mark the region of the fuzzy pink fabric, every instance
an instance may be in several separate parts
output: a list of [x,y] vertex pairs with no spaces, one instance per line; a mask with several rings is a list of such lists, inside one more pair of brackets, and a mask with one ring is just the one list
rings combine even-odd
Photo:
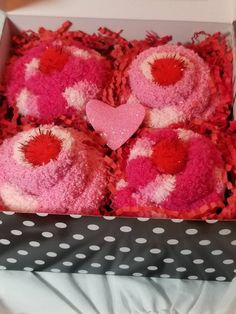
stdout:
[[0,196],[6,208],[10,210],[22,212],[74,213],[79,214],[99,214],[98,209],[105,195],[107,182],[107,171],[104,163],[102,154],[96,149],[94,143],[84,134],[71,129],[64,129],[60,127],[45,126],[40,129],[44,131],[50,130],[57,138],[61,133],[63,138],[62,143],[65,147],[60,152],[57,159],[49,161],[47,164],[36,166],[31,164],[25,160],[19,150],[19,145],[27,143],[32,136],[37,133],[39,129],[32,129],[28,131],[22,132],[10,139],[5,140],[0,149]]
[[[205,118],[214,112],[214,104],[210,102],[210,71],[208,65],[195,53],[193,51],[182,46],[170,45],[165,45],[155,48],[151,48],[138,55],[131,65],[129,73],[130,83],[132,92],[137,99],[143,104],[151,108],[158,109],[172,108],[181,114],[180,120],[188,120],[199,117]],[[185,67],[183,77],[173,85],[163,86],[154,81],[150,69],[153,59],[160,57],[162,56],[182,58],[185,60]],[[166,117],[171,121],[175,122],[176,117]],[[149,61],[150,56],[152,58],[150,62]]]
[[[182,129],[173,130],[169,129],[150,130],[150,129],[142,134],[130,149],[125,165],[123,176],[117,185],[117,191],[114,197],[114,207],[117,209],[132,206],[148,206],[184,212],[199,208],[203,205],[218,201],[223,198],[224,189],[223,180],[223,163],[220,152],[216,148],[210,140],[196,133]],[[152,158],[155,144],[164,139],[178,140],[186,144],[187,150],[187,162],[182,170],[176,174],[160,173]],[[147,141],[150,143],[148,148]]]
[[[88,100],[99,95],[102,89],[107,83],[110,74],[108,61],[95,51],[83,47],[77,43],[66,44],[61,42],[53,42],[49,43],[43,43],[25,52],[23,56],[12,58],[7,69],[6,81],[7,83],[7,97],[11,105],[15,102],[21,115],[27,115],[35,117],[44,122],[48,122],[62,115],[66,115],[83,109]],[[46,73],[40,70],[39,63],[44,52],[51,47],[55,47],[64,51],[69,55],[67,62],[61,70],[55,70],[50,73]]]

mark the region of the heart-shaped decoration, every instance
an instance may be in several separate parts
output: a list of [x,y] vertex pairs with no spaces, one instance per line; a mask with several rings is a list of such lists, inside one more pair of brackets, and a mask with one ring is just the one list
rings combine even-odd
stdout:
[[137,130],[141,124],[145,116],[145,109],[141,104],[137,103],[127,103],[115,108],[101,101],[97,100],[90,100],[86,106],[86,112],[88,120],[95,130],[100,133],[106,138],[107,144],[112,150],[115,150],[122,146]]

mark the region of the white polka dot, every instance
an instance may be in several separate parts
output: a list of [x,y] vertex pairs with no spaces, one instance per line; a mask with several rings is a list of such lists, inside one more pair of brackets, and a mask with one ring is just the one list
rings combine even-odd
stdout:
[[75,240],[83,240],[84,238],[84,236],[80,234],[74,234],[73,237]]
[[183,222],[183,219],[171,219],[171,221],[175,223],[179,223]]
[[123,226],[119,229],[123,232],[129,232],[133,229],[131,227],[127,226]]
[[82,270],[78,270],[78,273],[83,274],[87,274],[89,272],[86,270],[80,269]]
[[155,266],[148,266],[147,269],[153,271],[157,270],[159,268]]
[[105,238],[104,236],[104,240],[107,242],[114,242],[116,240],[115,237],[110,236],[106,236]]
[[113,271],[106,271],[105,274],[108,275],[115,275],[115,272]]
[[200,264],[204,263],[204,260],[202,259],[194,259],[193,262],[195,264]]
[[118,249],[121,250],[119,251],[126,253],[126,252],[130,252],[132,250],[130,248],[126,247],[122,247]]
[[234,273],[236,273],[236,269],[234,269]]
[[23,221],[23,223],[24,225],[30,227],[32,227],[36,224],[32,221]]
[[42,232],[42,236],[46,238],[50,238],[53,237],[53,233],[49,232]]
[[91,266],[95,268],[97,268],[101,267],[101,264],[99,263],[92,263]]
[[34,269],[31,267],[24,267],[23,269],[26,271],[32,272]]
[[223,264],[228,265],[235,263],[233,262],[235,261],[231,259],[227,259],[223,261]]
[[184,232],[189,235],[194,235],[198,233],[198,230],[196,229],[188,229]]
[[219,232],[220,235],[229,235],[231,232],[231,230],[229,229],[221,229]]
[[129,269],[129,265],[123,264],[122,264],[118,266],[120,267],[118,268],[125,269]]
[[192,275],[187,277],[189,278],[187,279],[193,280],[197,280],[198,278],[198,276]]
[[30,246],[35,247],[39,247],[40,245],[40,243],[36,241],[30,241],[29,244]]
[[107,260],[114,260],[115,258],[115,256],[110,255],[106,255],[104,258]]
[[147,239],[143,238],[138,238],[134,241],[139,244],[143,244],[147,242]]
[[71,218],[78,219],[82,217],[82,215],[70,215]]
[[192,251],[187,249],[183,250],[182,250],[179,252],[183,255],[188,255],[192,253]]
[[236,240],[232,240],[234,241],[231,241],[231,245],[235,246],[236,244]]
[[19,230],[11,230],[11,233],[14,235],[18,236],[22,235],[22,232]]
[[72,266],[73,264],[73,263],[69,261],[66,261],[62,263],[64,266]]
[[100,250],[100,247],[96,245],[92,245],[88,247],[90,248],[89,249],[93,251],[96,251]]
[[61,272],[61,270],[57,268],[53,268],[49,270],[52,272],[57,273]]
[[0,239],[0,244],[7,245],[9,245],[11,242],[7,239]]
[[166,242],[170,245],[176,245],[180,242],[178,240],[174,239],[170,239]]
[[47,252],[46,255],[50,257],[56,257],[57,255],[57,253],[53,252]]
[[219,220],[215,220],[211,219],[213,220],[206,220],[207,223],[212,224],[219,222],[217,221]]
[[216,277],[216,280],[219,281],[225,281],[226,279],[226,277],[222,276]]
[[136,219],[142,222],[145,222],[151,219],[149,218],[143,218],[141,217]]
[[139,277],[143,276],[143,274],[141,273],[133,273],[132,276]]
[[37,213],[35,214],[41,217],[47,217],[49,215],[46,213]]
[[163,278],[170,278],[170,275],[168,274],[161,274],[160,277]]
[[174,259],[170,258],[166,258],[162,261],[165,263],[173,263],[174,261]]
[[79,253],[75,255],[76,258],[81,259],[85,259],[86,257],[86,255],[81,253]]
[[35,260],[34,263],[38,265],[44,265],[45,263],[45,261],[41,260]]
[[161,250],[157,248],[154,248],[150,250],[150,253],[154,254],[158,254],[162,251]]
[[220,255],[224,252],[221,250],[214,250],[210,253],[213,255]]
[[95,231],[99,229],[99,226],[94,224],[91,224],[87,226],[88,229],[92,231]]
[[175,269],[177,270],[175,271],[180,272],[185,272],[187,269],[184,267],[179,267]]
[[135,256],[134,261],[139,262],[145,261],[144,260],[144,258],[142,257],[136,257]]
[[14,215],[16,213],[12,211],[3,211],[2,213],[6,215]]
[[1,225],[3,223],[1,219],[0,222]]
[[204,246],[208,245],[212,242],[208,240],[203,240],[199,241],[199,244],[203,246]]
[[28,251],[24,250],[19,250],[16,252],[20,255],[28,255]]
[[117,217],[113,216],[104,216],[102,217],[106,220],[113,220]]
[[60,248],[65,249],[69,249],[70,247],[70,245],[66,243],[60,243],[59,246]]
[[66,224],[61,222],[57,222],[55,225],[56,227],[62,229],[67,227],[67,225]]
[[0,270],[6,270],[7,269],[6,266],[0,265]]
[[215,272],[215,269],[213,268],[206,268],[205,271],[207,273],[211,273]]
[[153,232],[153,233],[157,234],[161,234],[165,232],[165,230],[164,229],[160,227],[157,227],[152,230]]
[[7,260],[6,258],[7,262],[12,263],[17,263],[17,259],[13,258],[7,258]]

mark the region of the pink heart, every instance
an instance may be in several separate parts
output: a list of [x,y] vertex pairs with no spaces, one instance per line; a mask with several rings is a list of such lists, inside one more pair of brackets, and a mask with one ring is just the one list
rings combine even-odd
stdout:
[[137,130],[141,124],[144,118],[145,114],[145,109],[141,104],[137,103],[129,103],[121,105],[115,108],[101,101],[97,100],[90,100],[86,106],[86,111],[87,117],[89,121],[95,130],[105,136],[107,141],[107,145],[113,150],[115,150],[122,146]]

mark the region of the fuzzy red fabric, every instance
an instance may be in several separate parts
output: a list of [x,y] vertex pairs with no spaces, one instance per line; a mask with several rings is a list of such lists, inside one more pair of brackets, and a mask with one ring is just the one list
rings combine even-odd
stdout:
[[159,85],[166,86],[173,85],[179,81],[182,77],[184,72],[184,61],[181,60],[173,57],[165,57],[167,58],[163,58],[155,60],[152,66],[152,74],[155,80]]
[[36,136],[35,136],[26,144],[22,146],[22,150],[24,154],[27,161],[33,165],[44,165],[50,162],[50,160],[56,160],[61,150],[61,140],[60,140],[49,132],[45,133],[41,133]]
[[61,71],[66,63],[67,63],[69,56],[69,54],[62,50],[55,47],[50,47],[42,54],[40,58],[39,67],[40,71],[44,73],[49,74],[54,71]]
[[163,139],[155,145],[154,150],[152,157],[153,162],[154,162],[158,169],[161,173],[171,174],[175,174],[179,172],[184,168],[187,161],[188,154],[186,145],[181,141],[177,139],[170,140],[168,139]]

